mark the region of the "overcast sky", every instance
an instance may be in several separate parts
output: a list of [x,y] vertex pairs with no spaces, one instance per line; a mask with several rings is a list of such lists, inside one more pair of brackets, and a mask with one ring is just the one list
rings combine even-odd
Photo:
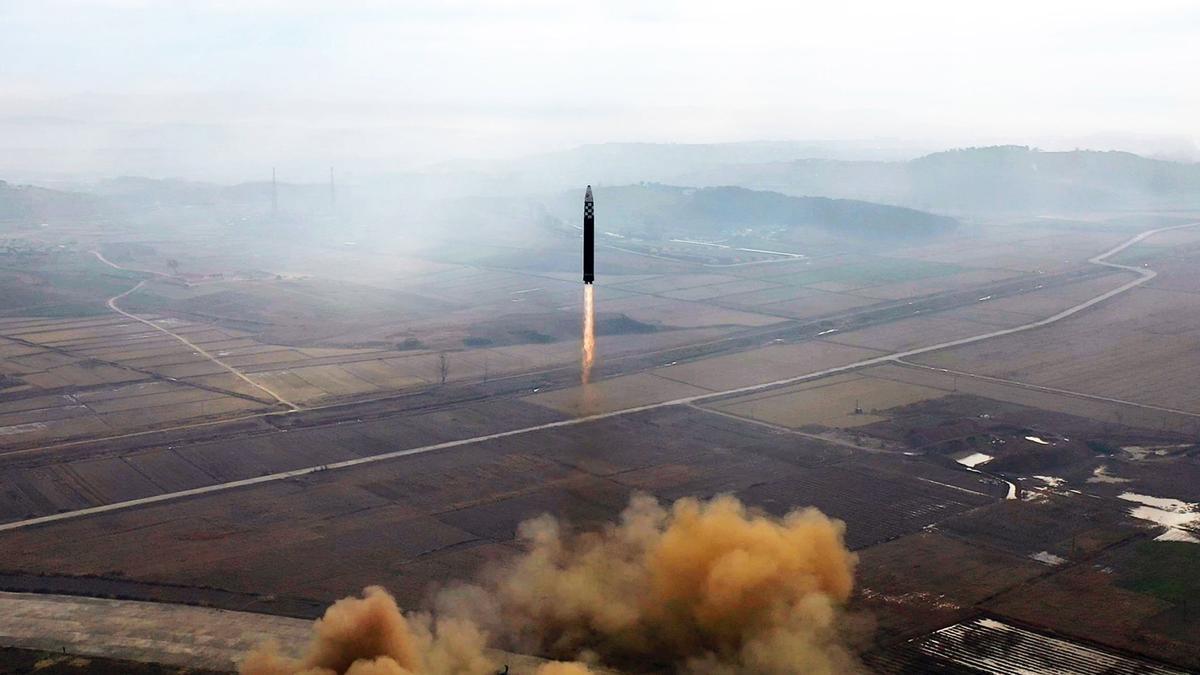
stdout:
[[0,171],[111,171],[232,179],[247,177],[274,163],[315,178],[331,163],[381,170],[458,157],[502,156],[611,140],[698,142],[758,139],[902,138],[945,145],[1003,141],[1034,143],[1118,133],[1189,143],[1200,135],[1200,3],[1184,0],[890,1],[868,2],[609,0],[589,3],[533,0],[388,2],[231,0],[211,2],[0,0]]

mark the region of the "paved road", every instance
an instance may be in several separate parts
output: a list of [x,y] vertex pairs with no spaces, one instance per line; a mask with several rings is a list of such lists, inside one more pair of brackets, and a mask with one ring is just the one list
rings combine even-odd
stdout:
[[[263,614],[224,610],[177,604],[106,599],[48,594],[0,593],[0,646],[82,655],[233,672],[249,650],[268,640],[275,640],[285,654],[299,655],[308,641],[312,627],[311,621]],[[509,664],[514,675],[530,675],[546,660],[488,649],[488,654],[496,664]]]
[[98,251],[92,249],[91,253],[101,262],[116,269],[146,274],[168,279],[176,279],[172,275],[157,271],[139,268],[132,268],[115,263],[109,260]]
[[[109,299],[106,304],[113,311],[126,317],[139,322],[174,338],[201,355],[277,401],[292,410],[299,410],[299,407],[284,398],[269,388],[255,381],[237,369],[227,364],[192,342],[185,337],[151,321],[144,319],[122,309],[117,305],[117,301],[141,289],[147,283],[143,280],[128,290]],[[167,276],[160,273],[150,272],[121,267],[104,258],[97,250],[91,252],[102,262],[117,269],[142,272]]]
[[1137,273],[1138,278],[1044,319],[1018,326],[863,360],[802,375],[749,386],[698,395],[480,436],[266,475],[186,490],[0,524],[0,532],[56,522],[284,480],[321,472],[337,470],[551,429],[579,425],[610,418],[674,406],[695,404],[724,397],[744,394],[798,383],[875,365],[896,362],[909,357],[1031,330],[1055,323],[1147,282],[1158,275],[1153,270],[1108,262],[1106,259],[1149,237],[1162,232],[1200,225],[1198,222],[1155,229],[1143,232],[1121,244],[1089,259],[1090,263]]
[[269,639],[277,640],[286,651],[296,653],[306,642],[312,624],[307,620],[173,604],[116,600],[45,594],[0,593],[0,645],[28,649],[201,668],[228,672],[233,670],[250,649]]
[[[849,319],[853,324],[841,327],[842,332],[899,319],[888,311],[900,308],[899,304],[880,306],[804,320],[789,320],[763,327],[743,330],[707,340],[606,358],[601,366],[602,372],[610,376],[652,369],[662,365],[653,358],[663,354],[663,360],[695,360],[760,347],[778,338],[793,340],[808,328],[805,338],[820,336],[816,326]],[[233,417],[180,424],[172,426],[64,441],[38,446],[2,451],[0,457],[30,455],[76,447],[93,447],[103,443],[226,425],[232,423],[269,417],[279,419],[282,411],[270,410]],[[574,379],[568,384],[561,376],[575,377],[578,367],[566,364],[535,371],[528,371],[491,378],[483,385],[500,395],[526,393],[531,389],[542,387],[574,386]],[[387,402],[399,403],[415,393],[411,391],[390,391],[375,397],[303,405],[302,412],[315,412],[354,408]],[[1024,288],[1020,280],[1005,280],[996,292],[1006,297],[1036,289]],[[944,309],[958,305],[937,308],[938,294],[921,299],[920,311]],[[1057,279],[1065,284],[1074,277],[1081,278],[1076,272]],[[479,398],[473,395],[463,399],[456,399],[447,403],[461,403]],[[906,317],[914,314],[913,307],[907,307]],[[507,389],[495,389],[503,383],[510,383]],[[361,414],[355,413],[349,417],[360,418]]]

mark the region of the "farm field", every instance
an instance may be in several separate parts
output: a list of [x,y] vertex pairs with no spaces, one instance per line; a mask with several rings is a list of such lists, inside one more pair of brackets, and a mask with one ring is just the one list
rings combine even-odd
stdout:
[[[1195,564],[1195,545],[1181,542],[1152,542],[1142,540],[1116,547],[1096,557],[1091,564],[1078,566],[999,595],[985,604],[988,610],[1013,619],[1043,626],[1060,634],[1099,642],[1193,668],[1200,668],[1200,660],[1194,647],[1197,639],[1197,627],[1190,604],[1194,601],[1194,579],[1185,571]],[[1166,566],[1163,556],[1175,557],[1174,565]]]
[[997,593],[1045,574],[1047,568],[1038,562],[934,531],[927,531],[909,535],[866,549],[860,553],[861,571],[855,605],[879,620],[877,641],[897,642],[911,638],[973,615],[975,605]]
[[[709,404],[712,408],[743,417],[791,428],[800,428],[812,425],[834,428],[848,428],[866,425],[887,419],[883,411],[896,407],[943,396],[947,393],[938,389],[853,374],[834,376],[763,393],[754,393]],[[864,412],[856,414],[856,407]]]
[[435,411],[324,427],[294,429],[284,433],[265,423],[230,439],[184,443],[167,441],[162,445],[153,444],[152,437],[128,450],[102,450],[94,454],[77,450],[58,458],[0,460],[0,523],[128,500],[354,458],[543,423],[561,418],[545,409],[501,399],[470,410]]
[[[1189,599],[1198,589],[1173,569],[1194,566],[1186,529],[1157,526],[1125,492],[1190,504],[1200,501],[1194,445],[1200,425],[1194,341],[1200,331],[1200,234],[1180,230],[1122,253],[1160,274],[1148,283],[1051,326],[815,379],[686,405],[658,404],[768,383],[1039,320],[1134,279],[1133,272],[1095,269],[1086,260],[1147,227],[1056,223],[984,226],[923,245],[867,255],[823,242],[803,259],[730,265],[604,250],[596,289],[599,360],[591,386],[578,383],[580,285],[556,260],[577,242],[559,241],[527,254],[512,244],[393,260],[340,245],[294,246],[269,270],[251,241],[190,243],[185,284],[167,274],[170,246],[121,259],[134,271],[113,271],[91,292],[86,280],[110,273],[93,260],[60,258],[58,266],[87,265],[70,284],[100,312],[21,314],[40,305],[34,292],[0,314],[0,522],[19,525],[0,534],[0,587],[88,595],[111,594],[302,616],[369,583],[386,585],[408,606],[418,606],[431,589],[515,554],[517,523],[548,512],[586,529],[613,520],[636,492],[664,500],[729,493],[770,514],[812,505],[846,524],[846,543],[860,555],[852,610],[875,627],[867,639],[876,656],[990,620],[1193,668],[1199,636]],[[103,300],[139,282],[154,275],[120,306],[198,346],[106,309]],[[171,499],[97,514],[78,510],[161,496]],[[327,465],[405,450],[417,453],[346,467]],[[653,407],[595,420],[580,416]],[[57,514],[64,517],[38,525],[21,521]],[[183,497],[172,493],[210,487],[215,491]]]
[[1018,383],[975,378],[932,369],[887,364],[874,367],[868,371],[877,377],[942,390],[947,394],[960,393],[1077,416],[1112,425],[1126,424],[1147,429],[1159,429],[1180,433],[1195,433],[1198,418],[1193,413],[1141,407],[1115,401],[1084,397],[1061,391],[1046,391],[1023,386]]
[[[469,575],[477,565],[505,554],[518,521],[547,510],[583,525],[612,519],[636,489],[665,497],[730,491],[774,513],[810,503],[847,522],[851,545],[861,547],[927,526],[948,516],[998,499],[974,478],[950,470],[899,459],[873,458],[866,462],[852,461],[844,449],[811,439],[796,438],[687,408],[635,415],[399,459],[385,463],[159,505],[0,534],[7,570],[69,576],[122,574],[122,578],[323,600],[356,590],[367,579],[393,587],[409,605],[417,602],[431,582]],[[871,502],[884,493],[896,507],[882,520]],[[149,544],[159,552],[151,558],[136,553]],[[277,562],[291,560],[286,572]]]
[[1200,399],[1191,384],[1200,376],[1200,362],[1193,358],[1195,336],[1200,327],[1195,318],[1200,295],[1170,288],[1192,274],[1178,265],[1163,267],[1159,278],[1082,314],[1043,329],[916,357],[912,360],[932,366],[952,369],[1200,413]]
[[[171,336],[112,312],[82,317],[0,317],[0,374],[8,379],[0,393],[0,448],[20,448],[267,413],[282,408],[275,395],[296,406],[319,406],[440,385],[442,354],[447,360],[446,382],[464,384],[570,366],[577,358],[579,287],[573,274],[515,269],[482,269],[459,263],[416,264],[386,272],[383,258],[368,255],[363,264],[332,280],[312,275],[323,264],[352,257],[351,252],[294,247],[286,257],[290,267],[273,276],[257,268],[253,242],[199,242],[188,253],[189,285],[170,284],[162,251],[100,246],[130,268],[114,270],[82,250],[56,257],[54,274],[95,295],[127,289],[142,277],[148,285],[121,301],[138,315],[193,342],[222,363],[216,363]],[[598,286],[602,329],[600,362],[683,347],[749,331],[859,311],[946,288],[1015,278],[1020,272],[923,261],[913,257],[838,255],[773,264],[711,268],[676,264],[672,275],[641,257],[612,252],[622,264]],[[861,354],[842,346],[799,347],[795,354],[763,352],[734,367],[735,358],[677,365],[677,372],[655,374],[710,390],[765,381]],[[846,337],[843,345],[888,347],[895,342]],[[920,330],[914,327],[912,337],[898,344],[916,343]],[[94,277],[103,282],[90,289],[83,280]],[[604,409],[622,406],[616,395]],[[247,379],[231,374],[222,364],[240,371]]]

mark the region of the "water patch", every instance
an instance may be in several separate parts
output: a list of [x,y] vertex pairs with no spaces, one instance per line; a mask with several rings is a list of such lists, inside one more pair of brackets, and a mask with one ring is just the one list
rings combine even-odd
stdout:
[[1066,483],[1066,479],[1052,476],[1036,475],[1031,477],[1022,479],[1024,481],[1033,481],[1042,485],[1026,485],[1021,498],[1025,501],[1039,502],[1048,500],[1051,494],[1067,496],[1073,493],[1080,494],[1075,490],[1060,490]]
[[1166,532],[1155,538],[1159,541],[1181,541],[1195,543],[1200,543],[1200,539],[1197,535],[1200,531],[1200,505],[1175,499],[1155,497],[1128,492],[1119,495],[1120,499],[1140,504],[1130,509],[1130,515],[1136,518],[1153,522],[1167,528]]
[[973,468],[977,466],[988,462],[992,460],[994,457],[983,453],[976,452],[956,459],[957,462],[965,466]]
[[1106,483],[1113,484],[1130,482],[1130,479],[1122,478],[1108,473],[1108,469],[1107,465],[1101,465],[1092,471],[1092,477],[1087,479],[1087,483]]
[[954,460],[959,464],[964,466],[967,470],[984,475],[990,476],[994,479],[1003,481],[1008,487],[1006,499],[1011,500],[1017,499],[1018,490],[1015,483],[1013,482],[992,474],[986,474],[975,467],[992,460],[992,456],[982,453],[976,452]]
[[1046,551],[1042,551],[1030,555],[1029,557],[1034,560],[1051,566],[1057,566],[1065,564],[1067,561],[1066,559]]
[[1156,457],[1168,456],[1172,454],[1176,451],[1192,447],[1192,444],[1172,444],[1174,445],[1152,446],[1122,446],[1121,450],[1127,454],[1131,459],[1138,460],[1144,460]]

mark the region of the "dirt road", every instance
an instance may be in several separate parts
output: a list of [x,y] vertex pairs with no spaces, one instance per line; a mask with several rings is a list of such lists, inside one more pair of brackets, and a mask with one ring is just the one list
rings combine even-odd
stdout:
[[[185,337],[149,320],[144,319],[122,309],[117,305],[117,301],[141,289],[147,281],[141,280],[133,287],[122,293],[108,299],[106,304],[112,311],[173,337],[194,351],[252,386],[265,393],[281,404],[292,410],[299,410],[299,407],[284,398],[269,388],[253,380],[242,372],[220,360]],[[102,262],[117,269],[167,276],[152,272],[121,267],[104,258],[97,250],[91,252]]]
[[1154,270],[1110,263],[1106,259],[1157,233],[1200,225],[1198,222],[1146,231],[1117,246],[1089,259],[1090,263],[1137,273],[1138,277],[1111,290],[1043,319],[1023,325],[872,358],[802,375],[744,387],[698,395],[480,436],[266,475],[197,488],[0,524],[0,531],[6,531],[207,494],[299,477],[319,472],[342,469],[551,429],[584,424],[599,420],[673,406],[694,404],[725,397],[785,386],[884,363],[893,363],[908,357],[1044,327],[1062,320],[1147,282],[1158,275]]

